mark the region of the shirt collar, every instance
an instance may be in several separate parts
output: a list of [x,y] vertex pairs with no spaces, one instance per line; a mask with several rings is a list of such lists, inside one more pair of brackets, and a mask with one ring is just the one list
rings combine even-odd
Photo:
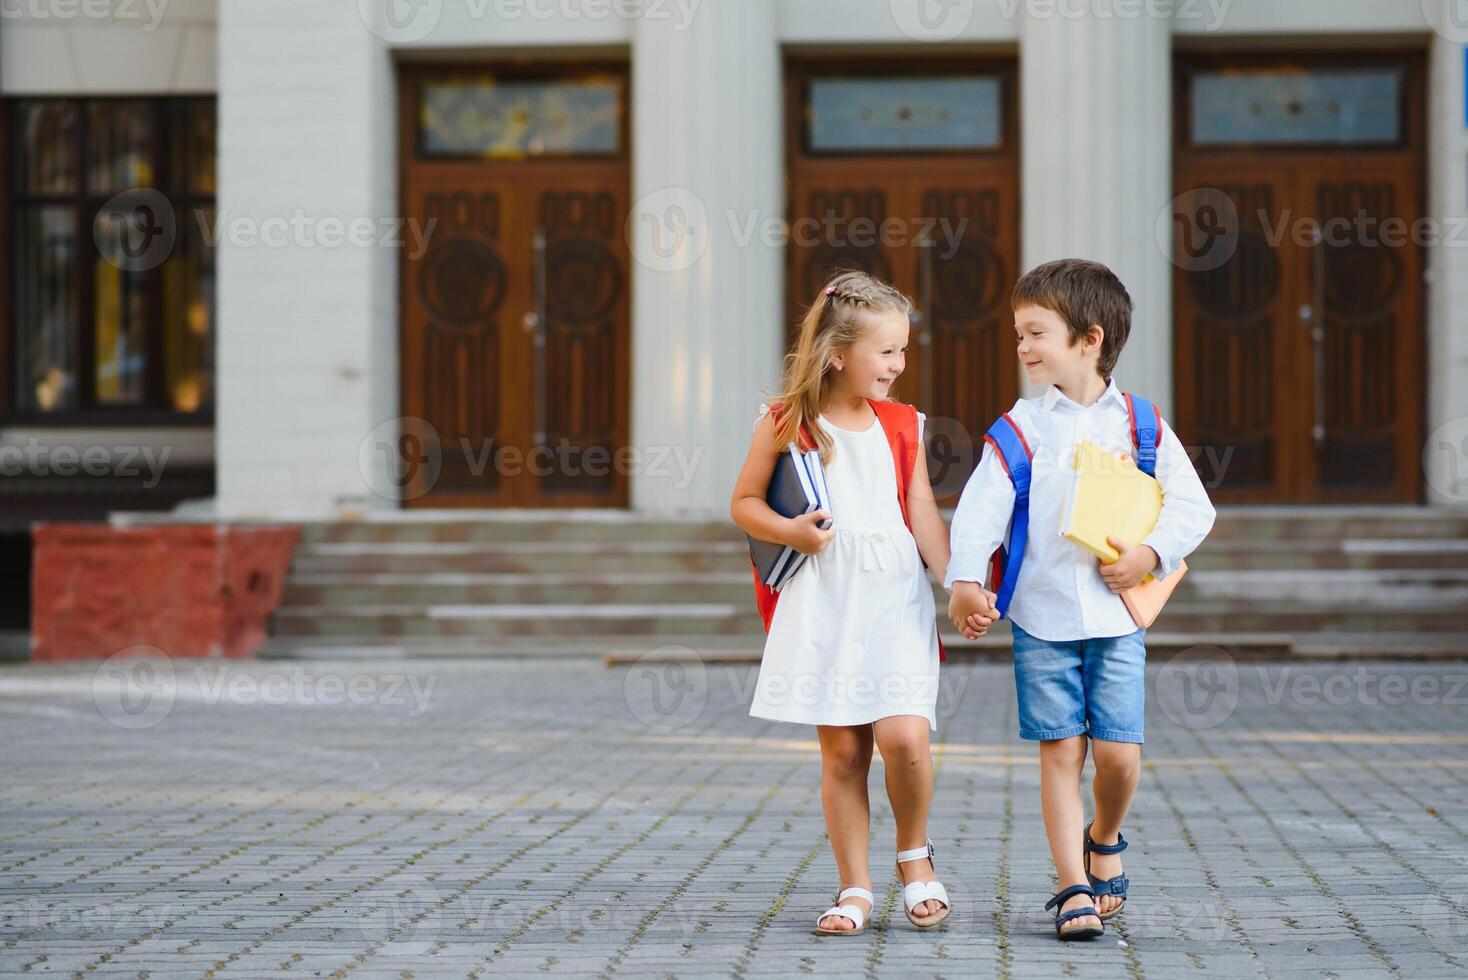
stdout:
[[[1082,407],[1062,393],[1058,387],[1052,384],[1047,389],[1043,397],[1043,406],[1045,410],[1052,410],[1058,402],[1063,400],[1069,405],[1078,408]],[[1108,400],[1113,400],[1124,406],[1125,398],[1112,377],[1108,382],[1107,387],[1096,403],[1099,404]]]

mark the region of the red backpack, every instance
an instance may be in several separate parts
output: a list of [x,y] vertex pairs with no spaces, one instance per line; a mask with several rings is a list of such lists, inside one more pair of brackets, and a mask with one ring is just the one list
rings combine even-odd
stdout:
[[[914,407],[903,403],[868,400],[878,418],[893,454],[897,497],[904,521],[910,532],[911,528],[907,499],[908,487],[916,467],[917,454],[922,447],[918,435],[918,413]],[[779,594],[761,582],[758,570],[751,559],[757,606],[766,632],[770,629]],[[815,444],[803,426],[797,440],[802,451],[808,451],[815,448]],[[780,414],[780,405],[771,405],[771,415],[778,426]],[[939,642],[940,662],[946,661],[946,653],[940,637]]]

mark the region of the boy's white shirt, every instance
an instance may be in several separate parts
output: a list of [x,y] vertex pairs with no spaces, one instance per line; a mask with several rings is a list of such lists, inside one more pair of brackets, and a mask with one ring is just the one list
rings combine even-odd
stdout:
[[[1125,635],[1138,629],[1120,597],[1110,591],[1100,574],[1100,559],[1060,534],[1062,515],[1074,473],[1074,450],[1079,441],[1089,441],[1129,459],[1135,455],[1125,397],[1112,379],[1099,400],[1084,408],[1052,386],[1041,396],[1017,401],[1009,415],[1019,426],[1032,451],[1028,542],[1007,617],[1029,634],[1056,642]],[[980,463],[967,482],[955,512],[951,530],[951,556],[944,584],[949,590],[957,580],[987,584],[990,558],[1005,540],[1015,502],[1015,490],[993,446],[986,441]],[[1174,432],[1163,422],[1155,475],[1163,490],[1163,507],[1155,528],[1141,543],[1154,548],[1161,562],[1151,573],[1162,579],[1205,539],[1217,515],[1187,454]]]

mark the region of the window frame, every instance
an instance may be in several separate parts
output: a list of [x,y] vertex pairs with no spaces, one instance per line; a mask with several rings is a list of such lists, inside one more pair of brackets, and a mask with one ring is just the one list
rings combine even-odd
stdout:
[[[794,56],[786,65],[787,79],[794,84],[787,86],[786,135],[789,156],[813,161],[846,160],[898,161],[905,159],[995,160],[1017,156],[1019,143],[1018,64],[1013,59],[1001,57],[959,57],[887,60],[878,68],[850,54],[818,55]],[[982,77],[995,79],[999,86],[999,106],[1001,114],[998,145],[986,148],[963,147],[915,150],[908,148],[833,150],[813,150],[808,142],[811,81],[815,80],[877,76],[886,78],[935,77]]]
[[[1174,152],[1189,155],[1329,153],[1336,152],[1389,155],[1409,152],[1423,136],[1424,121],[1419,112],[1421,69],[1411,50],[1384,50],[1367,52],[1313,51],[1204,52],[1182,49],[1175,52],[1173,77],[1174,91]],[[1193,141],[1193,76],[1231,70],[1253,71],[1286,70],[1352,70],[1390,67],[1402,70],[1398,96],[1399,137],[1393,141],[1367,141],[1348,143],[1286,141],[1202,143]]]
[[[91,231],[99,207],[121,191],[98,194],[89,190],[87,166],[89,143],[88,108],[95,104],[145,103],[154,125],[148,160],[155,178],[154,187],[165,195],[178,213],[191,216],[197,208],[216,208],[217,192],[208,196],[185,188],[172,171],[174,113],[190,103],[215,103],[217,140],[217,97],[212,93],[173,94],[63,95],[19,95],[0,98],[0,129],[6,149],[0,153],[0,296],[6,297],[0,351],[0,417],[6,424],[39,427],[181,426],[210,427],[214,424],[215,402],[189,413],[166,407],[165,374],[166,366],[163,264],[146,271],[145,403],[139,406],[96,403],[96,293],[92,270],[100,257]],[[77,406],[50,412],[23,409],[18,405],[17,368],[19,332],[14,277],[16,214],[21,207],[47,204],[64,206],[72,210],[78,267],[75,332]],[[18,105],[50,102],[75,105],[80,119],[74,152],[78,178],[76,190],[66,194],[21,193],[14,185]],[[217,345],[217,305],[211,312],[211,343]],[[217,376],[210,376],[211,388],[216,389]]]

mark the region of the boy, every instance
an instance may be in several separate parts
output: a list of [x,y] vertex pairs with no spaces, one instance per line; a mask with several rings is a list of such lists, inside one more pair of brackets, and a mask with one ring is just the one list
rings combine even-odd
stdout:
[[[1042,813],[1060,888],[1053,902],[1059,939],[1087,939],[1104,934],[1103,922],[1123,910],[1127,885],[1119,855],[1126,845],[1119,833],[1138,781],[1143,730],[1145,630],[1137,627],[1120,596],[1150,573],[1161,580],[1204,540],[1216,514],[1178,437],[1159,420],[1155,472],[1165,499],[1156,528],[1140,543],[1109,539],[1121,558],[1107,565],[1059,534],[1077,443],[1086,440],[1132,459],[1136,455],[1127,400],[1111,377],[1129,332],[1133,304],[1124,286],[1108,268],[1095,262],[1069,259],[1044,264],[1019,279],[1012,296],[1019,359],[1032,382],[1048,387],[1042,396],[1018,401],[1009,414],[1032,454],[1028,529],[1020,569],[1009,605],[1021,738],[1040,741]],[[1004,541],[1016,503],[1016,491],[991,441],[962,493],[951,528],[952,555],[944,583],[951,593],[949,616],[965,636],[979,635],[1000,613],[982,586],[991,555]],[[1095,760],[1094,821],[1086,826],[1079,782],[1089,744]]]

